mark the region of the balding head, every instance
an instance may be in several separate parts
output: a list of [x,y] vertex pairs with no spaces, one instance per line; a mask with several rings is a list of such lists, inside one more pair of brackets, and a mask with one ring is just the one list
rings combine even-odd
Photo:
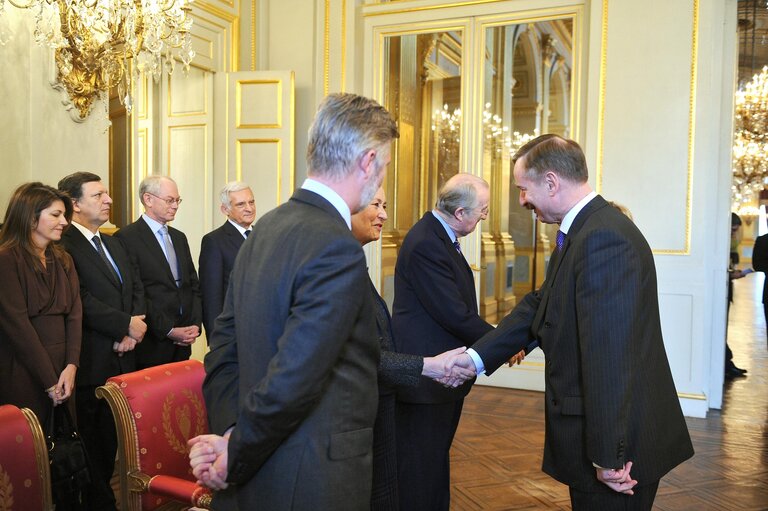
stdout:
[[458,237],[465,236],[473,231],[478,223],[487,217],[490,197],[489,185],[484,179],[470,174],[462,173],[450,178],[443,186],[439,192],[435,207],[438,212],[454,231]]

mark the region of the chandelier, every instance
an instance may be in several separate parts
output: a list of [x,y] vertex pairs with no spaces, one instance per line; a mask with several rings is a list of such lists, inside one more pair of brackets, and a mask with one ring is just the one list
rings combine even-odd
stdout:
[[768,67],[764,67],[761,72],[736,93],[735,100],[735,126],[732,169],[733,175],[732,191],[734,203],[741,204],[754,200],[755,196],[764,189],[768,175]]
[[157,82],[163,72],[172,74],[176,57],[180,60],[186,73],[195,54],[191,47],[190,29],[192,24],[190,0],[27,0],[0,0],[0,45],[8,40],[8,30],[3,26],[4,12],[7,2],[18,8],[31,9],[35,14],[34,38],[37,45],[54,49],[58,80],[62,82],[79,114],[80,120],[87,117],[95,99],[101,98],[108,109],[108,96],[111,88],[117,86],[118,97],[130,116],[133,105],[131,93],[133,81],[138,79],[141,74],[150,73]]

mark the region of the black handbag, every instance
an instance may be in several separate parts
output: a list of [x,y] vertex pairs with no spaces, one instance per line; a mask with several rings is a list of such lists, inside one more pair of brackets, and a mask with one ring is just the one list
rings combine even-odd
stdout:
[[66,404],[54,407],[49,416],[46,439],[49,455],[51,483],[54,502],[75,501],[79,500],[81,490],[87,486],[91,480],[88,466],[88,460],[84,444],[75,428],[69,411]]

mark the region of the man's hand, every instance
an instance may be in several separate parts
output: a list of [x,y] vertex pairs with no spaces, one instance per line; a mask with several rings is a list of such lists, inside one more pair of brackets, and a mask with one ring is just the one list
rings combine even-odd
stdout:
[[197,479],[197,483],[214,490],[222,490],[228,487],[226,480],[227,476],[228,441],[229,435],[221,436],[209,434],[195,437],[187,441],[190,448],[189,456],[193,474]]
[[433,357],[424,357],[422,375],[432,379],[441,379],[451,376],[452,370],[454,363],[454,357],[466,351],[466,347],[461,347],[447,351]]
[[436,379],[440,383],[441,383],[446,387],[456,387],[462,384],[468,380],[476,376],[476,368],[471,358],[466,352],[464,352],[454,355],[449,363],[451,367],[451,375]]
[[147,330],[147,326],[144,320],[146,315],[139,315],[137,316],[132,316],[129,324],[128,331],[128,336],[134,339],[138,342],[141,342]]
[[596,468],[596,478],[616,492],[623,493],[629,495],[633,495],[633,488],[637,483],[637,481],[632,479],[630,473],[633,462],[629,461],[620,470]]
[[132,351],[138,343],[135,339],[129,336],[124,336],[122,340],[113,344],[113,351],[117,353],[121,357],[127,352]]
[[520,363],[524,360],[525,356],[525,350],[521,350],[521,351],[509,359],[508,364],[509,367],[512,367],[514,365],[520,365]]
[[169,338],[173,340],[175,345],[186,346],[193,344],[200,333],[198,326],[192,325],[193,326],[179,327],[174,327],[168,335]]

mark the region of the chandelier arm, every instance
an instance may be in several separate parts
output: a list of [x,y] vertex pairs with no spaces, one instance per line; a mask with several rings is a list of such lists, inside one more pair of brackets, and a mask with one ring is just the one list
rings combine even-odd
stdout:
[[10,4],[17,8],[22,9],[26,9],[34,7],[38,5],[40,3],[36,0],[31,0],[27,3],[21,2],[17,2],[13,0],[7,0]]

